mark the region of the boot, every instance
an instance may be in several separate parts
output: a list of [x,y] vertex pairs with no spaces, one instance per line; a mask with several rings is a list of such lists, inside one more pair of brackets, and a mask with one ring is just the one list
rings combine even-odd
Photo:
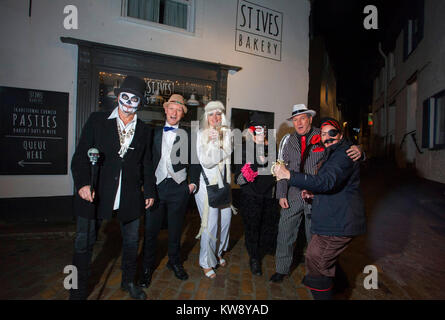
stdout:
[[139,282],[139,286],[143,288],[148,288],[150,284],[152,279],[152,275],[154,271],[152,268],[144,268],[142,277],[140,281]]
[[167,268],[173,271],[176,277],[177,278],[181,280],[187,280],[188,278],[189,277],[182,264],[173,264],[169,261],[168,260],[166,267],[167,265]]
[[261,262],[260,260],[254,258],[250,258],[250,263],[249,261],[251,272],[255,275],[260,276],[262,275]]
[[121,269],[122,267],[122,276],[121,289],[124,291],[128,291],[130,295],[133,299],[141,300],[145,300],[147,297],[145,293],[140,286],[134,283],[134,279],[136,274],[136,259],[131,260],[127,259],[123,259]]
[[333,282],[332,278],[323,276],[318,277],[314,277],[306,275],[302,281],[304,285],[310,289],[314,300],[333,300],[333,291],[332,293]]
[[146,300],[147,297],[144,291],[138,286],[132,282],[124,282],[124,280],[121,284],[121,289],[124,291],[128,291],[130,295],[133,299],[142,300]]
[[277,272],[275,273],[271,276],[271,277],[269,281],[276,283],[281,283],[286,276],[286,274],[282,274]]
[[70,293],[69,300],[86,300],[88,296],[88,279],[90,272],[90,253],[74,253],[73,258],[73,264],[77,269],[77,289],[70,289]]
[[346,292],[345,291],[350,287],[348,279],[346,274],[339,264],[337,263],[336,267],[335,278],[333,279],[334,283],[334,287],[333,290],[334,294]]

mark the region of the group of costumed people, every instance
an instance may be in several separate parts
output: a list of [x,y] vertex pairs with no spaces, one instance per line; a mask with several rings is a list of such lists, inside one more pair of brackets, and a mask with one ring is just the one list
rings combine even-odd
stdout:
[[[303,105],[294,105],[291,119],[296,130],[293,134],[286,136],[280,145],[280,160],[269,170],[275,159],[270,159],[266,120],[261,112],[250,112],[240,163],[233,162],[233,145],[230,127],[225,116],[225,106],[219,101],[211,101],[205,106],[195,144],[191,143],[192,137],[190,130],[179,123],[188,111],[184,98],[175,93],[163,104],[166,119],[163,127],[150,128],[137,118],[136,112],[144,99],[145,81],[129,75],[116,90],[117,106],[112,112],[92,112],[84,127],[72,160],[71,168],[76,189],[74,205],[77,218],[77,229],[74,245],[73,264],[78,268],[78,287],[70,290],[70,299],[86,299],[88,295],[88,279],[91,272],[91,260],[98,229],[103,221],[116,217],[120,223],[123,242],[122,251],[122,289],[135,299],[147,299],[143,289],[149,287],[156,265],[157,238],[165,218],[168,223],[168,261],[166,265],[180,281],[189,279],[180,254],[182,229],[189,199],[193,194],[202,221],[196,237],[200,239],[199,264],[206,278],[215,279],[217,267],[225,267],[228,263],[224,257],[229,245],[229,235],[232,214],[238,211],[232,206],[231,187],[233,170],[236,184],[240,186],[239,210],[242,218],[251,273],[262,276],[262,259],[267,254],[276,254],[276,272],[269,280],[280,283],[288,273],[300,222],[305,217],[309,244],[306,255],[307,274],[303,281],[311,290],[315,299],[328,299],[332,297],[332,284],[338,257],[354,237],[364,232],[365,222],[359,182],[359,160],[363,158],[361,150],[344,139],[338,121],[332,118],[322,122],[321,130],[311,127],[314,112]],[[137,281],[136,276],[140,218],[145,216],[142,273]],[[98,148],[100,156],[96,164],[91,164],[88,150]],[[192,161],[195,153],[198,161]]]

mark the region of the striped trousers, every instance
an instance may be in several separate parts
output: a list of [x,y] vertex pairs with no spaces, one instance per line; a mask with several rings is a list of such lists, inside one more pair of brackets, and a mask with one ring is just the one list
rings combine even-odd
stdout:
[[281,208],[278,228],[277,245],[275,258],[276,268],[276,272],[283,274],[288,274],[292,263],[294,248],[294,243],[296,242],[301,222],[304,214],[305,220],[305,231],[307,243],[309,243],[311,239],[311,234],[310,230],[311,222],[310,218],[311,210],[309,205],[300,203],[302,202],[297,200],[295,201],[288,201],[290,207],[286,209]]

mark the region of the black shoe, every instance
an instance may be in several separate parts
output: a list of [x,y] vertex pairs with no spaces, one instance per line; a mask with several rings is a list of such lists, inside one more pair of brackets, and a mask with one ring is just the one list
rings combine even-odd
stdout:
[[167,264],[167,268],[173,271],[176,277],[181,280],[187,280],[189,276],[188,275],[181,264],[176,264],[174,265],[169,262]]
[[142,300],[146,300],[147,297],[144,291],[138,286],[131,282],[126,283],[122,282],[121,285],[121,289],[124,291],[128,291],[130,295],[133,299]]
[[152,279],[152,275],[154,270],[150,268],[147,268],[146,270],[145,268],[141,279],[139,282],[139,286],[143,288],[148,288],[150,284]]
[[286,275],[284,274],[276,273],[271,276],[270,281],[276,283],[281,283]]
[[263,275],[262,274],[261,266],[261,262],[257,259],[251,258],[250,261],[250,267],[252,274],[259,276]]

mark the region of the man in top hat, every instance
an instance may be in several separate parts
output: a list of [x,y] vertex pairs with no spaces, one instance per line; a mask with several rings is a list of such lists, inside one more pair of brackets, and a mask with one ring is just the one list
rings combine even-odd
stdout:
[[[309,243],[311,236],[310,227],[311,217],[310,204],[303,199],[301,194],[302,190],[297,187],[289,185],[288,180],[281,180],[277,181],[276,197],[279,201],[281,208],[278,230],[276,256],[276,273],[271,276],[270,281],[278,283],[288,274],[292,263],[294,243],[296,242],[301,221],[304,215],[305,221],[305,231],[307,243]],[[282,156],[288,170],[312,174],[316,174],[318,163],[323,156],[325,147],[321,144],[320,129],[312,127],[312,120],[316,112],[307,108],[305,104],[298,104],[293,106],[292,116],[287,120],[292,121],[295,131],[288,138],[282,150]],[[348,156],[355,161],[361,158],[362,154],[360,149],[356,146],[353,146],[347,150]]]
[[[121,288],[128,292],[133,299],[146,299],[146,295],[141,288],[134,283],[137,263],[139,219],[145,209],[153,204],[155,187],[153,177],[153,167],[151,161],[151,133],[146,125],[137,117],[136,112],[143,98],[146,85],[142,79],[128,75],[124,80],[120,88],[115,89],[118,105],[112,112],[96,112],[92,113],[83,128],[79,142],[72,159],[71,169],[76,190],[74,202],[75,212],[77,219],[77,229],[74,245],[73,265],[77,266],[78,274],[78,289],[71,289],[70,299],[86,299],[88,295],[88,276],[90,272],[90,262],[94,244],[96,240],[96,232],[104,219],[110,219],[115,216],[120,222],[123,241],[122,258],[122,279]],[[100,155],[97,170],[96,182],[93,191],[91,187],[92,176],[88,154],[88,150],[93,147],[99,149]]]
[[145,232],[143,266],[143,273],[140,285],[145,288],[149,286],[155,266],[155,258],[157,237],[162,225],[163,218],[167,214],[168,228],[168,255],[169,259],[167,266],[179,280],[188,280],[188,275],[183,267],[180,255],[180,244],[183,222],[189,198],[192,193],[196,192],[199,180],[200,166],[191,164],[191,146],[190,131],[179,125],[180,121],[188,111],[183,96],[174,93],[163,105],[166,117],[165,126],[154,128],[152,152],[152,159],[155,170],[156,188],[156,204],[146,212],[145,221]]

